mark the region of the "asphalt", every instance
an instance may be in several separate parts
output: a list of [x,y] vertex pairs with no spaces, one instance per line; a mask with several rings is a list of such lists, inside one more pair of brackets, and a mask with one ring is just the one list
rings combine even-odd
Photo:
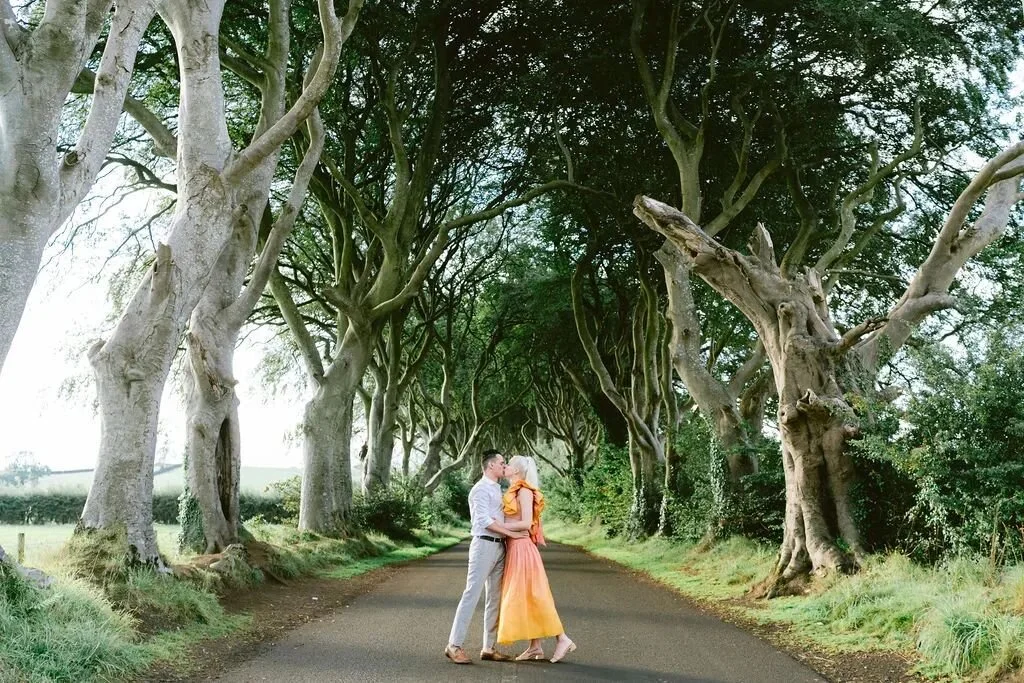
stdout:
[[[476,662],[470,666],[454,666],[442,655],[456,605],[464,585],[468,544],[464,544],[406,566],[346,606],[291,631],[243,665],[212,679],[227,682],[270,681],[277,683],[436,681],[631,681],[797,683],[827,680],[751,634],[695,609],[673,592],[630,574],[628,570],[566,546],[552,545],[542,551],[559,614],[570,636],[579,648],[558,665],[547,662],[499,663],[478,661],[482,627],[482,600],[464,647]],[[525,642],[504,649],[513,654],[524,650]],[[544,649],[550,657],[554,640],[547,640]]]

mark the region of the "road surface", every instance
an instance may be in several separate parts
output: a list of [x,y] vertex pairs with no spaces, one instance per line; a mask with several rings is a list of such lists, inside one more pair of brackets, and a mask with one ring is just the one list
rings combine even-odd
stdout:
[[[506,663],[478,661],[481,642],[482,599],[464,647],[476,663],[457,667],[442,655],[458,600],[464,586],[468,543],[453,548],[405,566],[348,605],[300,627],[266,646],[256,657],[214,679],[223,682],[270,681],[276,683],[435,681],[633,681],[790,683],[821,682],[826,680],[810,669],[748,633],[697,610],[672,591],[636,577],[622,567],[566,546],[552,545],[542,551],[556,603],[565,628],[580,648],[560,663],[538,662]],[[524,650],[525,642],[504,649],[513,654]],[[544,648],[549,657],[554,650],[554,640],[547,640]]]

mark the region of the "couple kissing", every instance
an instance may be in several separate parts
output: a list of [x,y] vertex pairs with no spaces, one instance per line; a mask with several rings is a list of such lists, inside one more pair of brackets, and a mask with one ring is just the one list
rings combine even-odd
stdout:
[[[512,657],[496,649],[496,643],[508,644],[527,639],[531,643],[515,660],[541,660],[545,658],[541,640],[548,637],[557,638],[551,662],[557,662],[576,649],[575,643],[566,635],[556,610],[543,563],[537,545],[545,545],[541,524],[544,498],[540,491],[536,464],[532,457],[516,455],[506,463],[500,451],[488,450],[482,456],[482,476],[469,493],[472,538],[469,550],[467,582],[457,608],[445,654],[455,664],[472,664],[463,647],[467,631],[482,592],[485,598],[483,646],[480,658],[491,661],[513,661]],[[499,482],[502,477],[511,484],[503,496]]]

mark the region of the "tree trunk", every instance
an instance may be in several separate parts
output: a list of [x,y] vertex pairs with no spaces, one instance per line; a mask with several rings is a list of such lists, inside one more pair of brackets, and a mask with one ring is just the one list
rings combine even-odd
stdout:
[[[647,224],[668,237],[689,260],[693,271],[736,305],[754,325],[769,357],[779,393],[779,422],[781,431],[787,498],[784,538],[778,565],[763,587],[764,595],[772,596],[796,589],[809,571],[854,570],[863,551],[848,497],[854,469],[844,447],[846,441],[857,432],[855,418],[836,381],[835,366],[839,338],[829,316],[819,278],[810,270],[808,279],[783,279],[776,264],[770,238],[760,225],[751,243],[752,259],[721,246],[677,210],[646,198],[637,198],[634,211]],[[843,552],[837,542],[841,537],[852,551]]]
[[372,404],[373,419],[369,421],[370,429],[368,435],[369,448],[363,485],[363,494],[369,494],[388,487],[392,465],[398,414],[398,396],[397,379],[389,376],[383,389],[375,389]]
[[0,193],[0,271],[3,275],[3,284],[0,288],[0,371],[10,349],[36,278],[44,247],[51,232],[32,228],[39,222],[46,222],[45,218],[21,215],[22,202],[6,198]]
[[441,458],[446,440],[450,430],[446,429],[438,429],[431,433],[426,445],[426,452],[423,464],[421,468],[419,476],[420,480],[424,484],[432,479],[441,468]]
[[189,353],[190,371],[186,380],[186,476],[187,488],[183,495],[182,510],[194,506],[199,518],[192,515],[181,515],[183,545],[196,552],[215,553],[238,541],[239,527],[240,452],[239,403],[235,389],[237,383],[233,376],[233,356],[238,330],[218,329],[217,320],[201,313],[197,306],[186,339]]
[[101,440],[96,471],[80,524],[86,528],[108,528],[124,524],[134,561],[160,564],[152,523],[153,468],[159,404],[166,378],[188,319],[207,286],[213,268],[231,231],[233,198],[221,181],[220,174],[232,151],[225,122],[218,50],[218,30],[222,7],[216,3],[201,6],[167,3],[162,8],[175,39],[182,76],[182,102],[179,111],[179,127],[182,132],[178,167],[180,198],[167,245],[159,245],[153,265],[107,341],[95,344],[88,354],[96,375],[101,419]]
[[641,439],[630,435],[629,451],[632,475],[632,502],[625,525],[625,536],[632,539],[642,538],[656,533],[659,527],[661,512],[661,489],[656,472],[659,453]]
[[347,532],[352,501],[351,444],[353,417],[353,404],[364,373],[370,361],[373,334],[366,330],[358,331],[350,324],[335,358],[326,372],[318,390],[306,406],[303,425],[303,446],[304,466],[300,507],[299,530],[335,535]]

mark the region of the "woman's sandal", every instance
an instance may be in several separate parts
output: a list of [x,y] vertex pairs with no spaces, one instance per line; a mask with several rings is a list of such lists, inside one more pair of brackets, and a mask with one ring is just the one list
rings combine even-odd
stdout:
[[556,647],[555,654],[550,660],[551,663],[556,663],[560,661],[568,654],[574,652],[577,648],[576,644],[572,641],[569,641],[569,643],[559,655],[559,647]]
[[544,659],[544,652],[540,649],[529,648],[519,655],[515,657],[515,661],[539,661]]

